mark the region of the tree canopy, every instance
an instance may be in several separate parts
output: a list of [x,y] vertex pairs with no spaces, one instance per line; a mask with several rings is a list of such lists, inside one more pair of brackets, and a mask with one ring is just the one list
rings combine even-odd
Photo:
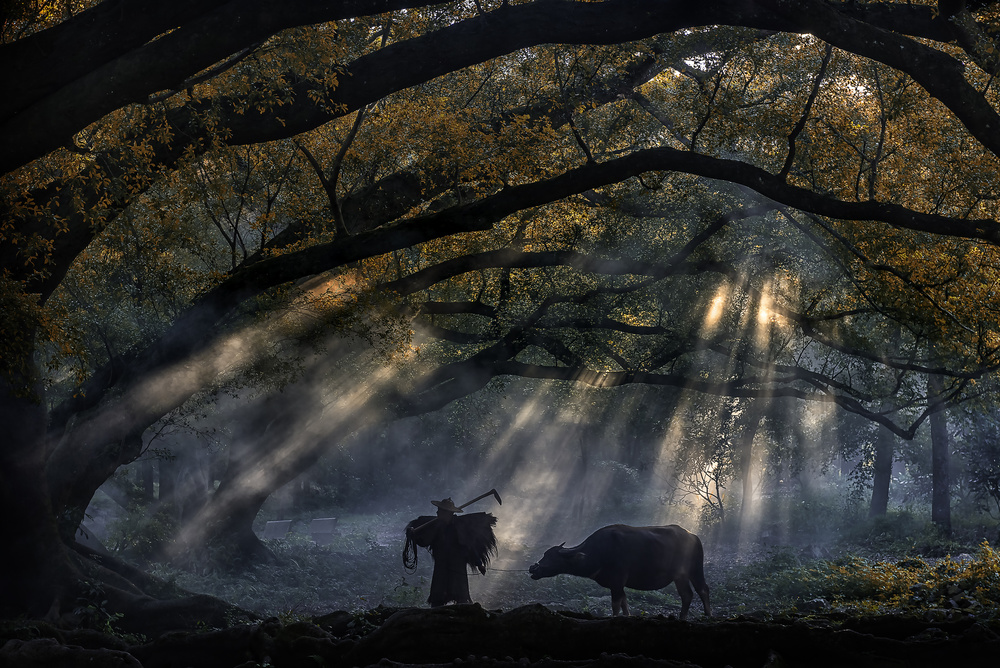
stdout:
[[[94,490],[141,450],[143,432],[199,394],[240,386],[340,378],[358,411],[330,399],[315,406],[348,414],[338,430],[436,409],[505,375],[607,386],[642,383],[761,403],[787,398],[838,406],[909,439],[935,412],[991,393],[1000,359],[997,182],[998,173],[997,3],[722,0],[710,3],[640,0],[427,3],[398,0],[152,3],[144,0],[9,2],[0,34],[2,198],[0,274],[0,411],[10,435],[0,454],[3,501],[30,508],[14,529],[17,565],[2,576],[12,607],[37,610],[59,596],[65,582],[37,589],[58,560],[57,519],[71,536]],[[238,475],[219,494],[260,498],[322,454],[330,429],[321,428],[278,466],[270,444],[250,446],[240,474],[269,469],[270,483],[250,493]]]

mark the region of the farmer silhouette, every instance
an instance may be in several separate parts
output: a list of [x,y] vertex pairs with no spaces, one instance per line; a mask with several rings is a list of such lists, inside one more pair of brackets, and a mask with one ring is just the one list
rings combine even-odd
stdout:
[[459,507],[455,506],[451,498],[430,502],[437,507],[437,516],[419,516],[406,526],[406,541],[403,553],[403,566],[411,572],[417,567],[417,546],[424,547],[429,551],[434,561],[434,566],[428,603],[433,607],[439,607],[453,601],[457,603],[471,603],[467,567],[474,568],[484,575],[491,560],[497,553],[497,543],[493,529],[497,520],[492,514],[480,512],[461,515],[465,506],[492,494],[500,503],[500,498],[495,489]]

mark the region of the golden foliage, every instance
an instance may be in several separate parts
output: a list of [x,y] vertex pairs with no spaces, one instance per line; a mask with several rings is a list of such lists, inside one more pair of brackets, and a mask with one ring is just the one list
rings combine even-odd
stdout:
[[[391,198],[344,225],[355,233],[447,209],[649,147],[669,146],[748,163],[777,174],[789,155],[791,132],[795,154],[786,181],[822,196],[857,202],[878,201],[957,218],[996,218],[997,158],[971,138],[954,116],[904,74],[836,49],[807,118],[802,115],[826,48],[813,36],[724,28],[698,29],[629,44],[602,46],[538,46],[474,65],[391,95],[294,138],[232,147],[216,103],[233,100],[237,114],[282,116],[295,99],[295,85],[309,82],[308,99],[323,106],[356,58],[479,13],[472,2],[453,5],[288,29],[275,34],[227,70],[149,104],[124,106],[80,133],[72,145],[5,176],[0,184],[13,209],[0,223],[0,242],[16,247],[23,266],[21,290],[49,271],[56,240],[82,224],[94,231],[95,242],[77,257],[61,287],[33,318],[83,341],[96,361],[153,340],[179,314],[254,258],[277,256],[337,240],[338,208],[390,178],[414,176],[422,189],[399,198],[406,210],[393,211]],[[712,316],[742,337],[750,303],[772,299],[772,320],[788,308],[819,316],[858,309],[885,314],[967,368],[993,363],[999,346],[996,248],[979,243],[917,234],[878,222],[813,219],[793,213],[786,218],[758,216],[731,224],[698,253],[731,264],[743,278],[686,277],[601,304],[605,315],[631,327],[683,323],[689,332],[703,327],[721,281],[745,281],[732,289],[726,317]],[[513,247],[527,251],[573,250],[659,262],[681,248],[705,223],[747,205],[747,194],[678,172],[650,174],[509,216],[487,231],[453,235],[332,270],[326,277],[370,294],[380,283],[464,254]],[[514,321],[549,295],[585,296],[618,280],[559,267],[536,270],[486,269],[454,277],[425,292],[420,298],[488,300]],[[208,138],[168,166],[158,161],[181,131],[166,121],[169,110],[193,109]],[[609,96],[603,87],[615,85],[645,58],[661,64],[654,77]],[[835,336],[871,342],[883,337],[870,320],[853,332],[843,320]],[[616,354],[651,358],[650,348],[631,335]],[[35,26],[45,23],[56,4],[32,3]],[[273,292],[274,308],[287,308],[287,286]],[[13,301],[31,302],[14,282],[7,287]],[[59,190],[55,197],[36,199],[44,187]],[[670,296],[687,299],[688,310],[670,303]],[[17,225],[15,221],[45,221],[39,226]]]
[[974,555],[962,555],[961,559],[950,556],[931,562],[921,558],[906,558],[897,562],[877,561],[854,557],[834,562],[823,562],[815,567],[799,568],[781,578],[788,582],[789,592],[802,599],[812,596],[823,596],[836,606],[870,607],[874,613],[886,606],[899,609],[956,608],[975,611],[989,609],[1000,603],[1000,553],[984,540]]

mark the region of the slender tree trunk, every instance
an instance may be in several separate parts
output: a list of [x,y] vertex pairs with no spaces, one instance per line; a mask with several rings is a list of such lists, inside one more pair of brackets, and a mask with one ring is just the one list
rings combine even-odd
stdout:
[[[929,418],[932,450],[932,522],[946,535],[951,536],[950,487],[950,438],[947,427],[947,413],[942,410],[931,414]],[[927,381],[928,393],[934,396],[940,396],[943,391],[943,379],[939,376],[930,374]]]
[[154,490],[155,475],[152,459],[144,459],[139,466],[139,486],[142,491],[142,498],[147,503],[153,502],[155,497]]
[[742,483],[742,497],[739,518],[739,526],[738,531],[741,541],[745,538],[749,530],[754,510],[753,503],[754,486],[753,469],[754,458],[753,443],[763,418],[768,400],[763,398],[750,401],[746,409],[746,419],[737,447]]
[[591,511],[592,501],[589,482],[590,469],[589,464],[590,457],[588,440],[581,434],[577,435],[580,455],[575,463],[572,478],[573,499],[572,514],[573,520],[582,521],[586,519]]
[[176,488],[176,460],[161,458],[158,462],[158,500],[161,505],[173,502]]
[[875,445],[875,457],[872,493],[869,512],[869,517],[885,516],[887,510],[894,455],[895,436],[892,432],[882,426],[878,426]]

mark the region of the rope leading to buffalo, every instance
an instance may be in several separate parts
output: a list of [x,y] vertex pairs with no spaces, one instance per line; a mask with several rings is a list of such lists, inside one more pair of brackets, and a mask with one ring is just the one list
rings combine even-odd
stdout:
[[530,572],[529,569],[501,569],[493,567],[489,567],[491,571],[506,572]]

